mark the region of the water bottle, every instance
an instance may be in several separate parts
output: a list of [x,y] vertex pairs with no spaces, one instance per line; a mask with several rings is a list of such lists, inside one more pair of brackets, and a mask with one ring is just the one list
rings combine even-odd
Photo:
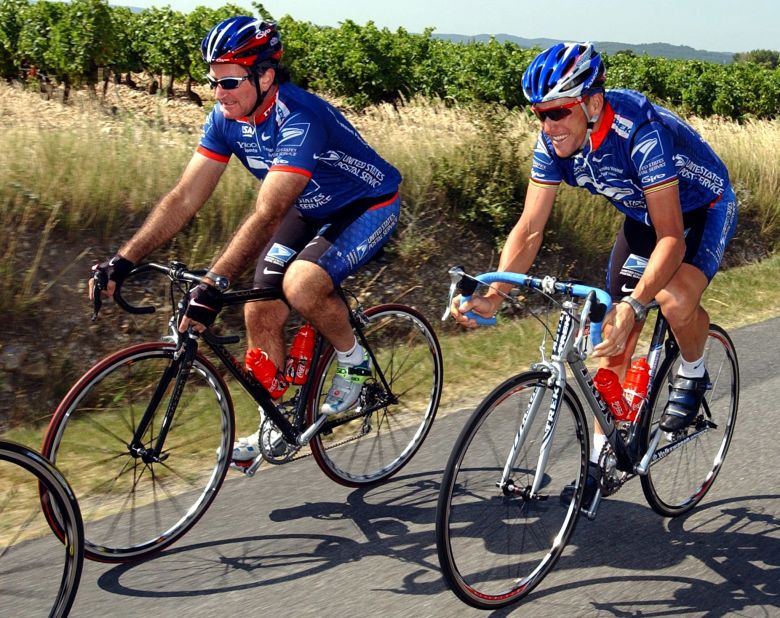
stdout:
[[245,358],[245,366],[254,376],[268,391],[272,398],[276,399],[282,396],[286,391],[289,385],[283,372],[279,371],[274,362],[269,358],[267,353],[259,348],[252,348],[247,351]]
[[608,368],[599,368],[593,379],[595,385],[611,412],[616,421],[625,421],[629,419],[630,415],[630,409],[623,396],[623,389],[616,373]]
[[626,378],[624,384],[624,395],[630,409],[629,420],[634,421],[647,395],[649,379],[649,372],[650,368],[645,357],[641,357],[633,362],[626,374]]
[[288,383],[296,385],[301,385],[306,382],[309,372],[314,350],[315,340],[315,330],[308,324],[304,324],[298,331],[295,336],[291,345],[286,365],[286,376]]

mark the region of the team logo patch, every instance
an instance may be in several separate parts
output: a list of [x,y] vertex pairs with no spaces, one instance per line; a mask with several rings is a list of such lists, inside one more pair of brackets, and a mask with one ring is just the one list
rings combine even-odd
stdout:
[[290,124],[283,127],[280,132],[280,138],[277,144],[279,146],[297,147],[302,145],[308,132],[310,125],[309,123],[301,123],[297,124]]
[[241,128],[242,134],[242,135],[246,137],[250,137],[254,135],[255,132],[254,127],[248,124],[242,124]]
[[622,271],[628,271],[639,274],[641,275],[644,271],[648,262],[647,258],[642,257],[634,254],[630,254],[622,267]]
[[631,153],[631,157],[635,164],[637,169],[641,171],[644,166],[653,161],[662,157],[664,152],[658,132],[657,130],[649,133],[635,146]]
[[295,251],[285,246],[275,242],[268,252],[265,259],[267,261],[278,265],[283,266],[295,255]]

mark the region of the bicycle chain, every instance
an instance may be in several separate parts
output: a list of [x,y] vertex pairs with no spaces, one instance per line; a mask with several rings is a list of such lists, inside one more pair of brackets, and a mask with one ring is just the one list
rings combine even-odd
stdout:
[[[290,445],[285,441],[286,446],[291,446],[295,449],[291,455],[283,457],[275,457],[266,452],[266,448],[262,445],[262,435],[263,431],[261,428],[261,442],[260,447],[263,454],[263,460],[273,465],[283,465],[290,462],[313,456],[311,450],[303,453],[298,453],[302,447]],[[367,435],[363,433],[345,439],[339,442],[329,445],[325,450],[329,450],[359,439]],[[362,412],[353,414],[353,418],[358,418],[364,414]]]

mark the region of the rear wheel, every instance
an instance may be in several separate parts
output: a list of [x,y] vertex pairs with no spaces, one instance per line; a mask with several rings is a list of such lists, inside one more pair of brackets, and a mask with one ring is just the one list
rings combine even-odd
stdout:
[[[90,370],[71,390],[55,412],[45,438],[43,452],[69,479],[80,503],[85,523],[86,556],[94,560],[120,562],[148,556],[168,546],[190,529],[208,509],[222,483],[229,465],[234,435],[234,421],[231,401],[224,382],[208,360],[198,353],[183,389],[161,455],[156,461],[130,449],[133,437],[166,371],[174,362],[174,345],[165,343],[150,343],[130,347],[103,360]],[[159,434],[175,381],[175,376],[169,381],[141,439],[142,446],[151,450]],[[49,521],[56,531],[60,524],[55,516]]]
[[[529,372],[511,378],[495,389],[478,407],[462,431],[449,458],[442,482],[436,514],[436,540],[440,564],[447,583],[462,601],[477,608],[495,609],[517,601],[529,593],[548,573],[562,553],[575,527],[581,503],[588,458],[587,424],[582,408],[570,387],[566,387],[552,433],[546,433],[553,390],[548,385],[549,373]],[[535,415],[528,416],[532,400],[538,403]],[[564,488],[575,483],[573,495],[564,494]],[[507,484],[500,486],[504,471],[508,465]],[[527,426],[521,442],[519,434],[523,421]],[[536,480],[541,465],[544,473]],[[540,485],[533,491],[535,480]]]
[[[689,511],[702,499],[712,485],[722,465],[729,447],[736,421],[739,395],[739,369],[735,349],[727,333],[719,326],[711,325],[705,347],[705,364],[713,387],[705,395],[704,402],[694,422],[685,429],[673,434],[663,434],[656,450],[656,455],[647,475],[641,477],[642,488],[648,502],[655,511],[664,516],[677,516]],[[649,406],[650,413],[645,417],[645,434],[650,440],[658,426],[668,399],[669,387],[675,376],[680,362],[679,350],[663,361],[654,384],[653,393]]]
[[[347,486],[372,485],[386,480],[405,466],[422,444],[432,425],[441,396],[443,380],[443,361],[438,341],[430,325],[418,311],[404,305],[386,304],[365,310],[363,331],[375,359],[373,375],[366,382],[356,407],[327,421],[323,428],[309,443],[319,467],[333,480]],[[312,424],[317,418],[336,371],[336,353],[331,349],[322,357],[306,419]],[[390,389],[385,386],[376,369],[380,369]]]

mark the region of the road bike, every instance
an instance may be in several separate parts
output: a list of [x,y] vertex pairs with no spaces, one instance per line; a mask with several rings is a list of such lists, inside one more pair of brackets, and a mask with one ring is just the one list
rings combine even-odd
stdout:
[[[169,280],[170,333],[164,340],[134,345],[102,359],[77,382],[56,409],[44,439],[43,452],[69,476],[84,513],[86,533],[85,556],[98,561],[119,562],[144,558],[165,548],[186,533],[209,508],[231,465],[235,419],[233,399],[223,373],[233,377],[234,391],[242,389],[260,412],[260,454],[242,472],[251,477],[262,463],[281,464],[311,454],[324,473],[334,481],[354,488],[382,483],[403,468],[421,446],[434,420],[442,392],[443,364],[439,342],[429,323],[416,309],[400,304],[383,304],[364,309],[352,295],[339,290],[350,309],[350,321],[359,340],[371,358],[374,367],[355,406],[342,414],[327,416],[319,413],[337,367],[334,348],[317,333],[309,378],[289,397],[277,402],[225,346],[239,341],[238,336],[219,336],[210,329],[201,334],[177,332],[190,287],[200,282],[205,271],[193,271],[174,261],[168,265],[149,263],[135,267],[128,279],[160,273]],[[279,297],[265,289],[227,290],[222,296],[226,306]],[[137,314],[153,312],[154,306],[130,304],[119,285],[113,299],[126,311]],[[222,372],[202,351],[203,343],[224,368]]]
[[[712,486],[727,453],[736,422],[739,393],[739,370],[736,352],[728,333],[717,325],[710,325],[704,357],[712,383],[696,419],[686,428],[671,435],[658,427],[679,362],[679,349],[663,315],[658,310],[647,356],[651,374],[647,396],[634,422],[616,422],[596,388],[586,363],[590,341],[594,346],[601,340],[601,323],[612,302],[606,291],[579,283],[496,271],[472,277],[459,268],[452,268],[451,299],[459,288],[467,299],[478,286],[503,281],[547,296],[561,310],[554,335],[548,328],[552,349],[548,360],[543,341],[541,361],[495,388],[479,405],[459,435],[446,466],[437,505],[436,536],[438,555],[446,582],[462,601],[477,608],[494,609],[521,600],[549,573],[564,550],[581,513],[593,520],[602,498],[618,491],[629,479],[639,476],[646,501],[660,516],[675,517],[692,510]],[[590,504],[582,504],[590,450],[590,435],[583,400],[608,439],[598,462],[603,476]],[[568,367],[580,394],[568,383]]]
[[[0,448],[0,615],[64,617],[68,615],[78,590],[84,555],[84,532],[78,503],[72,490],[60,472],[37,452],[18,443],[1,440]],[[51,534],[43,509],[58,522],[59,540]],[[62,572],[59,581],[42,580],[41,575],[52,571]]]

